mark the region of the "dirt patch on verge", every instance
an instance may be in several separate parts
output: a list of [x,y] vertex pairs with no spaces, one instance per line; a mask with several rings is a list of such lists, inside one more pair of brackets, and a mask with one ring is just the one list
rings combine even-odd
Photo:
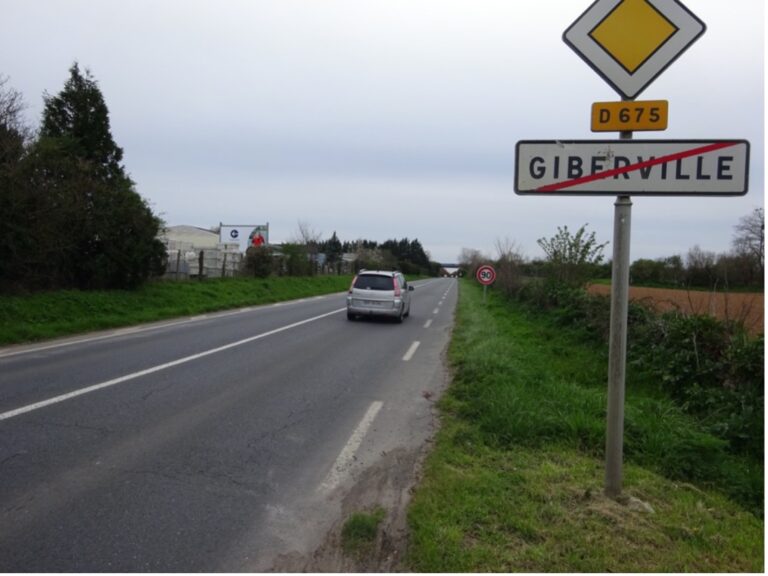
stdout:
[[[364,471],[354,486],[343,498],[341,518],[337,520],[327,534],[323,543],[309,558],[298,555],[288,555],[278,558],[272,570],[278,572],[397,572],[402,570],[402,562],[407,546],[407,508],[413,488],[420,476],[421,465],[427,449],[414,452],[399,449],[383,455],[378,463]],[[363,555],[346,554],[343,549],[341,533],[345,520],[354,512],[369,512],[380,507],[387,513],[380,524],[377,537]]]
[[[353,473],[353,480],[336,488],[327,498],[337,504],[339,513],[325,533],[321,544],[309,553],[289,553],[278,557],[271,566],[269,572],[358,573],[368,572],[383,573],[408,571],[405,561],[409,540],[408,525],[408,508],[415,490],[422,478],[424,462],[432,449],[435,436],[440,426],[439,412],[436,403],[452,382],[453,376],[447,357],[449,337],[440,353],[441,362],[413,380],[414,385],[413,396],[407,397],[412,406],[423,402],[425,409],[419,408],[413,411],[419,425],[404,428],[407,432],[405,436],[395,436],[395,441],[384,432],[385,442],[367,466]],[[385,515],[379,525],[375,540],[358,551],[345,551],[342,534],[346,521],[356,513],[375,514],[377,510],[383,510]],[[382,424],[382,431],[391,430]]]
[[[408,545],[408,526],[407,522],[408,506],[415,489],[421,479],[424,462],[432,448],[434,438],[439,426],[439,415],[435,403],[447,388],[452,379],[451,371],[447,369],[441,375],[433,389],[421,393],[421,397],[430,405],[430,433],[417,447],[399,448],[382,453],[374,464],[360,472],[351,488],[340,487],[330,498],[341,498],[341,513],[327,532],[321,545],[310,555],[292,553],[278,557],[269,572],[356,573],[372,572],[377,573],[402,572],[408,570],[404,563]],[[342,532],[345,523],[352,514],[360,512],[370,513],[379,508],[384,509],[385,515],[380,524],[376,538],[370,547],[366,547],[364,554],[351,554],[343,551]],[[443,364],[447,366],[446,351],[443,350]]]
[[[750,334],[755,335],[764,333],[764,293],[729,293],[634,287],[630,287],[629,295],[631,300],[644,304],[659,312],[679,311],[685,314],[697,314],[710,315],[722,320],[728,320],[742,322]],[[610,295],[611,286],[594,284],[589,286],[588,291],[593,294]]]

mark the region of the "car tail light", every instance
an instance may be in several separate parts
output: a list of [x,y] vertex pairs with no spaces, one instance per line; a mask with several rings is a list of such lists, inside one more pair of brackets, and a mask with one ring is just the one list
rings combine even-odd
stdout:
[[348,291],[348,294],[352,294],[354,285],[357,279],[357,277],[356,275],[353,279]]
[[401,296],[401,290],[398,282],[396,277],[393,277],[393,279],[394,295],[397,297]]

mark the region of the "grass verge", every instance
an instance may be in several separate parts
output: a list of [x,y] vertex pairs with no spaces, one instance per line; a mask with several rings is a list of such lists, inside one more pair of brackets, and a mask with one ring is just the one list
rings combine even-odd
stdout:
[[346,553],[355,556],[361,556],[372,550],[378,531],[380,525],[385,516],[385,512],[383,508],[379,507],[369,513],[365,512],[357,512],[352,514],[345,523],[342,529],[342,547]]
[[349,287],[351,276],[318,276],[314,277],[272,277],[265,279],[245,278],[174,282],[153,282],[135,291],[81,291],[69,290],[18,296],[0,296],[0,344],[10,344],[68,335],[76,333],[124,326],[239,307],[257,305],[343,291]]
[[[410,539],[406,568],[416,572],[762,572],[764,563],[764,522],[707,484],[670,480],[650,455],[653,448],[664,453],[670,440],[702,434],[693,422],[660,399],[648,398],[628,390],[627,411],[634,452],[642,439],[645,451],[629,458],[624,468],[626,500],[619,502],[603,497],[606,353],[601,347],[585,344],[573,333],[549,324],[491,296],[484,306],[481,289],[467,281],[461,283],[461,296],[449,356],[455,372],[454,383],[441,401],[443,425],[409,510]],[[679,440],[671,445],[684,449]]]

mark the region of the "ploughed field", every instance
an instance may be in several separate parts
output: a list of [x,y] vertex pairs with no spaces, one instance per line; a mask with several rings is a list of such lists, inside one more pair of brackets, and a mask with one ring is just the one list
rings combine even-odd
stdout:
[[[664,312],[678,310],[687,314],[706,314],[714,316],[722,320],[732,320],[741,321],[750,334],[756,335],[764,332],[764,293],[729,293],[638,287],[630,287],[630,300],[646,304],[659,312]],[[595,294],[610,295],[611,286],[593,284],[588,287],[589,292]]]

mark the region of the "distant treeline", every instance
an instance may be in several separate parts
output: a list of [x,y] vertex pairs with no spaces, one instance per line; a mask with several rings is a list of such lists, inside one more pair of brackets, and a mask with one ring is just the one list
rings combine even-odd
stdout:
[[391,239],[384,242],[362,239],[354,241],[341,241],[335,232],[328,238],[324,240],[314,233],[307,233],[308,228],[300,226],[299,239],[282,244],[279,248],[267,246],[247,250],[245,267],[248,274],[266,278],[270,274],[297,276],[320,274],[356,272],[361,269],[397,269],[406,274],[434,276],[438,275],[441,267],[439,263],[432,262],[418,239]]
[[418,239],[391,239],[381,243],[369,240],[360,240],[353,242],[343,242],[342,251],[350,253],[356,253],[358,257],[356,268],[396,268],[407,274],[418,274],[436,276],[439,272],[441,267],[439,263],[432,262]]
[[[636,260],[630,265],[630,283],[635,286],[649,286],[672,288],[697,288],[713,290],[762,290],[764,286],[764,208],[755,208],[752,212],[740,218],[734,229],[731,250],[723,253],[708,252],[697,245],[690,249],[685,256],[680,255]],[[460,256],[460,266],[465,274],[472,274],[481,263],[492,263],[517,278],[550,278],[577,286],[599,279],[611,279],[613,263],[605,261],[603,252],[608,242],[598,243],[594,232],[588,233],[585,225],[573,232],[566,226],[558,228],[558,232],[550,238],[542,238],[537,241],[545,254],[545,258],[529,259],[510,241],[497,241],[497,257],[493,258],[476,250],[464,248]]]

